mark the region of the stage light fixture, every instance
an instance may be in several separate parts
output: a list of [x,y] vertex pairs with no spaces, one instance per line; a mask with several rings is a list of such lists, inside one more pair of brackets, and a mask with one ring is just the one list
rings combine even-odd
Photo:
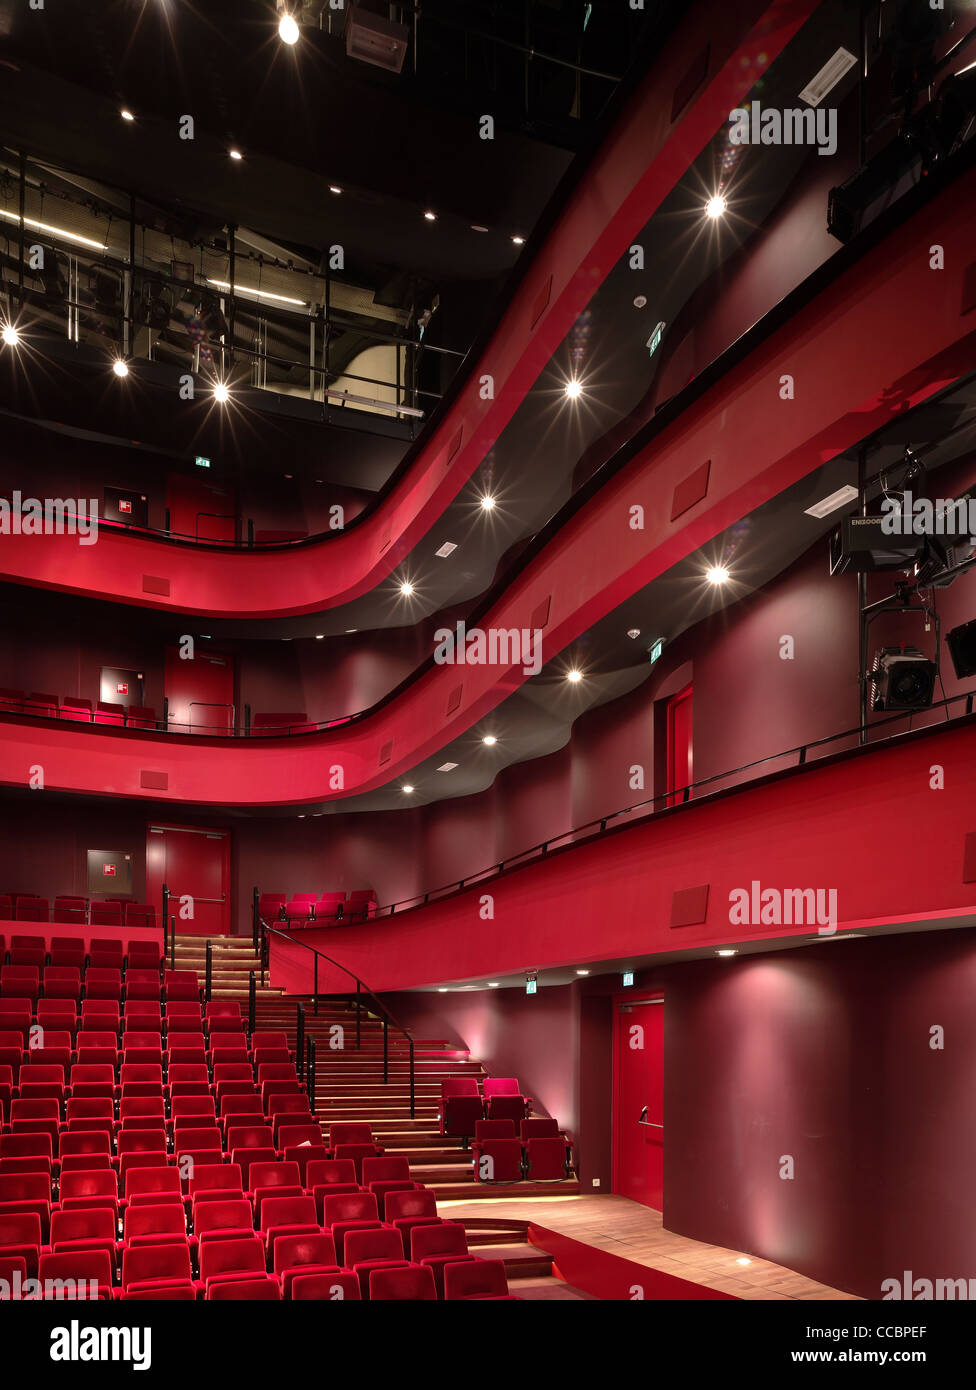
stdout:
[[125,361],[121,358],[116,358],[113,363],[113,371],[116,376],[123,378],[129,374],[129,369]]
[[409,581],[403,581],[399,587],[399,591],[403,596],[408,597],[414,593],[414,585]]
[[566,673],[566,680],[571,683],[575,684],[581,682],[583,678],[582,672],[578,669],[574,668]]
[[19,345],[20,341],[20,335],[18,329],[10,322],[4,324],[0,335],[5,346],[15,347]]
[[512,237],[513,243],[517,245],[523,245],[525,239],[520,236],[516,235]]
[[133,113],[126,108],[122,108],[119,113],[122,119],[127,122],[134,122],[135,118]]
[[230,393],[228,387],[223,382],[218,382],[213,389],[213,395],[215,400],[221,404],[226,404],[230,398]]
[[426,221],[433,222],[437,220],[437,214],[430,210],[424,211],[424,217]]
[[493,496],[485,494],[480,499],[480,504],[483,510],[488,511],[492,511],[496,504],[495,498]]
[[582,385],[577,379],[571,379],[564,388],[566,397],[573,400],[578,399],[582,393]]
[[338,186],[334,185],[330,185],[328,190],[332,193],[336,195],[341,195],[343,190]]
[[924,709],[931,706],[934,696],[934,689],[938,671],[937,665],[914,646],[881,648],[876,654],[868,678],[874,688],[873,711],[907,711]]
[[413,793],[415,789],[413,785],[406,784],[401,787],[403,792],[408,795]]
[[487,746],[494,746],[497,742],[497,737],[490,734],[484,736],[482,740],[483,744]]
[[228,152],[231,159],[235,161],[243,161],[243,156],[242,152],[235,148],[231,148]]
[[717,586],[724,584],[729,581],[730,575],[728,569],[722,566],[713,566],[708,569],[706,573],[706,578],[709,584]]
[[717,193],[708,199],[704,207],[705,215],[711,220],[716,220],[724,215],[727,210],[727,199],[722,195]]

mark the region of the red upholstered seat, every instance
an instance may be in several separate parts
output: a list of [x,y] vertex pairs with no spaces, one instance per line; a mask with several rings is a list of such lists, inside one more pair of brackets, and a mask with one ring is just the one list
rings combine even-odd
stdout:
[[372,1228],[348,1231],[345,1236],[344,1264],[355,1272],[360,1281],[361,1292],[364,1299],[369,1299],[369,1282],[371,1273],[380,1268],[403,1267],[410,1263],[405,1259],[402,1238],[399,1232],[389,1227]]
[[341,1269],[333,1272],[296,1273],[291,1283],[291,1296],[293,1301],[335,1301],[360,1300],[361,1296],[359,1281],[355,1274],[351,1271]]
[[293,1279],[298,1275],[316,1272],[333,1272],[336,1268],[336,1254],[333,1238],[327,1231],[280,1236],[274,1245],[274,1273],[281,1279],[283,1295],[287,1299],[291,1297]]
[[373,1269],[369,1276],[370,1298],[374,1301],[436,1301],[437,1294],[433,1272],[429,1268],[413,1265],[399,1267],[391,1266]]
[[510,1298],[506,1273],[502,1261],[497,1259],[473,1260],[466,1262],[451,1262],[444,1267],[444,1298],[449,1301],[461,1300]]

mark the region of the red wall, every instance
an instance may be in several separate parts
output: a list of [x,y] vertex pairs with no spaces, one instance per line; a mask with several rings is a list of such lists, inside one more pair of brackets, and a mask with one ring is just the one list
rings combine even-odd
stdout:
[[[881,1281],[888,1277],[969,1278],[972,1274],[972,1174],[976,1156],[976,1118],[971,1101],[976,1045],[972,1003],[976,981],[976,932],[960,931],[818,946],[801,952],[677,966],[665,970],[665,1224],[669,1230],[786,1265],[829,1285],[870,1298],[881,1298]],[[793,1155],[796,1175],[790,1182],[779,1177],[781,1155]],[[930,1048],[930,1028],[945,1028],[945,1050]]]

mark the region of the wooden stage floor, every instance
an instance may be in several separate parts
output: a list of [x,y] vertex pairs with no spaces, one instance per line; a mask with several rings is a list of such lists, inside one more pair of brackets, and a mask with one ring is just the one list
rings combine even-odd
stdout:
[[[589,1245],[661,1271],[748,1300],[860,1301],[857,1296],[820,1284],[792,1270],[739,1252],[701,1243],[664,1230],[661,1213],[617,1195],[587,1195],[491,1201],[490,1205],[484,1202],[440,1201],[437,1209],[452,1218],[495,1216],[530,1221]],[[736,1260],[749,1258],[749,1265],[739,1265]]]

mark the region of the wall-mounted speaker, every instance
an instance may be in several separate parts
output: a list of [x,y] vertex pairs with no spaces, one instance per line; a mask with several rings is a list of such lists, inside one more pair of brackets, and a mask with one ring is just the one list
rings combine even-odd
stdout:
[[976,619],[949,631],[946,640],[957,678],[964,679],[976,675]]

